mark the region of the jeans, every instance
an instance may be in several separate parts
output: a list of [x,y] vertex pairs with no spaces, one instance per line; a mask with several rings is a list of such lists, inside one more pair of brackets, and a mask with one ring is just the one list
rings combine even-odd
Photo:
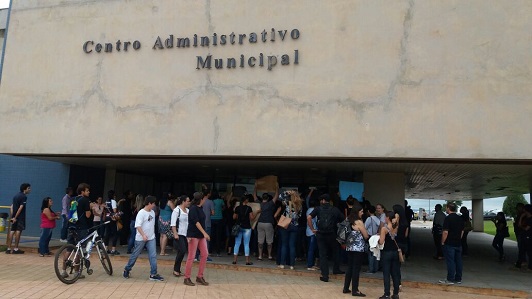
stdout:
[[68,227],[69,223],[67,217],[67,215],[62,215],[62,223],[61,234],[60,238],[63,240],[66,240],[68,236]]
[[322,233],[318,232],[316,236],[318,245],[320,262],[320,267],[322,278],[329,279],[329,274],[328,255],[331,256],[334,262],[333,268],[333,272],[340,272],[339,261],[339,244],[336,240],[336,233]]
[[241,228],[238,234],[235,238],[235,245],[233,249],[233,253],[234,255],[238,255],[239,249],[243,238],[245,256],[249,256],[250,252],[249,246],[250,242],[251,233],[251,229],[243,229]]
[[393,282],[393,294],[397,296],[399,292],[400,278],[400,264],[397,250],[381,250],[381,259],[383,272],[384,290],[384,296],[390,296],[390,275]]
[[447,281],[457,282],[462,281],[462,272],[463,268],[462,259],[462,250],[461,246],[456,246],[444,245],[443,248],[444,256],[446,261],[447,267]]
[[504,236],[501,234],[496,234],[492,242],[492,247],[494,247],[497,251],[499,255],[499,259],[502,259],[504,256],[504,250],[503,246],[504,240]]
[[186,236],[180,235],[178,240],[173,240],[174,244],[174,248],[178,251],[177,252],[174,265],[174,271],[177,272],[181,273],[181,265],[185,254],[188,250],[187,246],[188,244]]
[[190,278],[192,270],[193,261],[196,250],[200,250],[200,259],[199,268],[197,276],[199,278],[203,278],[204,270],[206,266],[208,254],[207,242],[205,238],[190,238],[188,245],[188,253],[185,270],[185,279]]
[[150,275],[157,275],[157,262],[156,255],[157,257],[156,248],[156,238],[146,241],[135,241],[135,244],[133,252],[130,257],[129,260],[124,269],[128,271],[132,271],[131,270],[135,264],[138,257],[146,245],[146,249],[147,247],[150,266]]
[[287,257],[289,256],[288,264],[291,266],[295,266],[296,246],[296,242],[298,229],[295,225],[290,224],[287,229],[280,228],[282,229],[280,231],[282,240],[281,255],[281,261],[287,261]]
[[49,247],[49,243],[50,241],[52,236],[53,228],[42,228],[40,237],[39,242],[39,254],[43,255],[48,253],[50,252]]
[[349,290],[349,284],[351,283],[352,290],[352,294],[357,293],[359,285],[359,280],[360,272],[365,253],[363,252],[347,251],[347,268],[345,276],[344,285],[344,290]]
[[131,220],[130,223],[130,235],[128,241],[127,253],[132,252],[135,244],[136,231],[135,224],[135,220]]
[[374,256],[372,251],[369,251],[368,254],[368,260],[369,266],[368,271],[374,273],[375,273],[378,271],[379,265],[379,261],[376,260],[378,259]]
[[307,268],[310,268],[314,266],[315,262],[315,254],[317,247],[317,242],[316,235],[312,235],[307,237],[308,243],[307,262]]

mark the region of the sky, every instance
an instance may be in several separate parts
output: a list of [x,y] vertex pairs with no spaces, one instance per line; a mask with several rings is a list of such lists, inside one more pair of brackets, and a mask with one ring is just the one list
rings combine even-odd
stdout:
[[[412,199],[407,200],[413,211],[418,211],[420,207],[430,211],[434,210],[434,206],[439,203],[439,204],[443,204],[446,202],[443,200],[434,200]],[[497,211],[502,211],[503,203],[506,197],[498,197],[494,198],[484,199],[483,205],[484,211],[496,210]],[[463,201],[463,206],[465,206],[470,210],[473,202],[469,200],[467,201]],[[524,194],[525,199],[530,203],[530,194]]]
[[1,8],[5,8],[9,7],[10,0],[0,0],[0,10]]

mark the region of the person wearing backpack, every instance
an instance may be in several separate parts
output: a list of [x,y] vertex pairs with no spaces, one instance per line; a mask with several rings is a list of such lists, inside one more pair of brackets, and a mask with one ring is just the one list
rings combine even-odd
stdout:
[[[330,204],[330,197],[328,194],[324,194],[319,197],[321,205],[313,210],[307,217],[307,223],[312,232],[316,234],[319,252],[321,276],[320,280],[324,282],[329,282],[329,274],[328,255],[333,257],[334,264],[333,267],[333,274],[344,274],[345,272],[341,271],[339,265],[339,244],[336,240],[337,224],[341,222],[344,218],[343,213],[337,208]],[[313,226],[312,219],[317,217],[317,229]]]

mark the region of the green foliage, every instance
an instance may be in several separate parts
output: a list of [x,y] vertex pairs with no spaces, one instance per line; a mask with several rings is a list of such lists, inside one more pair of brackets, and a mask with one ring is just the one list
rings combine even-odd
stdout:
[[503,204],[503,212],[508,216],[514,217],[515,218],[517,213],[516,206],[519,203],[527,204],[529,202],[527,202],[522,194],[517,194],[519,195],[511,195],[507,197],[506,198]]

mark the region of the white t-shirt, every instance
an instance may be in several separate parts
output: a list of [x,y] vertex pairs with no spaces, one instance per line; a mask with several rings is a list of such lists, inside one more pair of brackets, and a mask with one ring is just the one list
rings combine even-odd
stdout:
[[188,227],[188,216],[189,210],[190,209],[186,208],[186,212],[182,211],[180,207],[178,205],[173,211],[171,217],[171,226],[175,226],[176,221],[179,215],[178,235],[185,236],[186,236]]
[[[138,213],[135,222],[135,228],[141,227],[141,228],[149,241],[155,238],[155,213],[153,210],[149,212],[142,208]],[[142,235],[137,231],[135,238],[136,241],[143,241]]]

